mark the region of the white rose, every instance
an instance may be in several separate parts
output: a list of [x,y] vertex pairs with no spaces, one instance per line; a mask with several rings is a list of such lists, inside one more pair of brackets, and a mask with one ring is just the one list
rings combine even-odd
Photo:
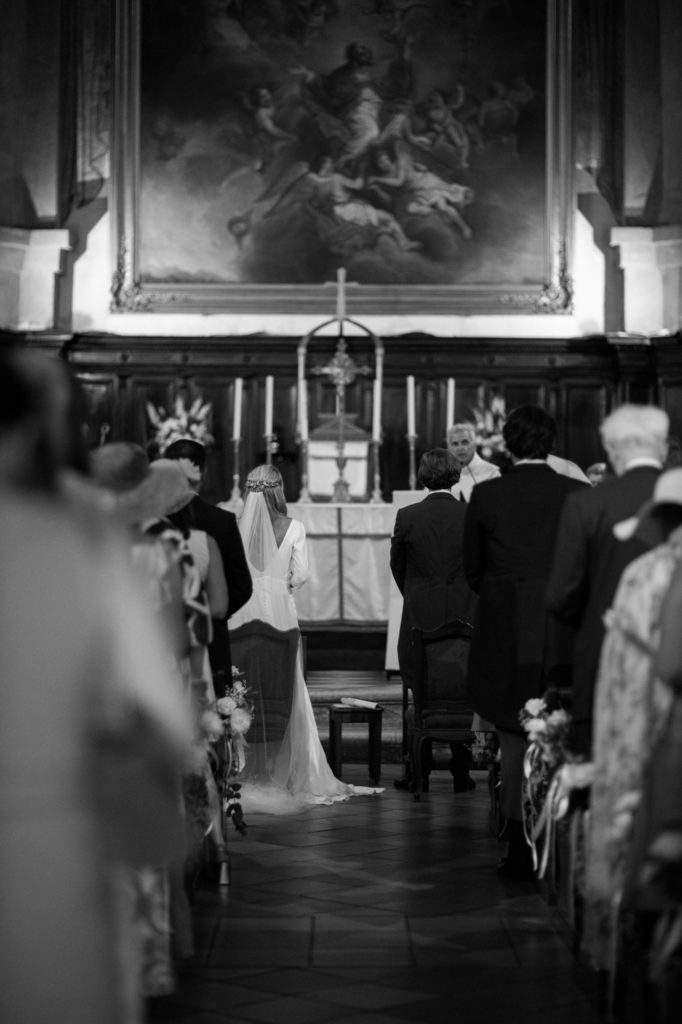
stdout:
[[202,728],[210,740],[215,740],[219,738],[223,735],[223,723],[219,715],[209,709],[201,715],[200,723]]
[[220,714],[226,716],[230,716],[238,706],[233,696],[226,696],[217,700],[217,709]]
[[247,732],[251,724],[251,715],[247,709],[243,708],[236,708],[231,717],[231,727],[233,732],[239,734],[243,734]]
[[529,734],[531,740],[544,734],[547,730],[547,724],[545,720],[541,718],[532,718],[524,723],[524,727]]
[[545,701],[541,698],[533,698],[535,699],[530,699],[525,703],[524,708],[530,716],[534,718],[542,713],[545,709]]

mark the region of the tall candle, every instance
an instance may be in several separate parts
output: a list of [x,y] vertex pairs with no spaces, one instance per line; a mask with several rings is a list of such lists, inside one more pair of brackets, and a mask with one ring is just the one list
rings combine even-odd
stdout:
[[375,379],[373,383],[373,412],[372,441],[381,441],[381,380]]
[[446,415],[446,422],[445,427],[446,431],[455,423],[455,379],[450,377],[447,381]]
[[345,267],[339,267],[337,273],[337,304],[336,317],[339,321],[343,321],[346,317],[345,300],[345,288],[346,272]]
[[271,437],[273,433],[273,409],[274,387],[274,376],[266,376],[265,385],[265,425],[264,434]]
[[308,415],[307,386],[304,379],[301,386],[300,397],[299,424],[299,435],[301,441],[308,441]]
[[415,380],[414,376],[408,376],[406,380],[407,386],[407,434],[411,436],[416,436],[415,417]]
[[243,390],[243,379],[239,377],[234,380],[234,395],[233,418],[233,440],[241,440],[241,435],[242,396]]

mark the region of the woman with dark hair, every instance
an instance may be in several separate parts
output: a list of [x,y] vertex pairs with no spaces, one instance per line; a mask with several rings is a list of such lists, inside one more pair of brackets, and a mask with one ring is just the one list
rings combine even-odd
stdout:
[[246,498],[239,528],[253,582],[253,594],[247,603],[228,620],[234,662],[243,673],[256,709],[250,733],[242,800],[245,811],[256,808],[277,813],[294,812],[306,804],[330,804],[354,795],[373,793],[377,790],[345,784],[333,776],[320,741],[313,709],[304,679],[301,640],[293,593],[308,577],[308,560],[304,525],[288,515],[281,474],[273,465],[259,465],[250,472],[245,483]]
[[[447,448],[436,448],[422,455],[418,472],[418,481],[428,492],[423,500],[398,510],[391,544],[390,563],[393,576],[404,600],[398,640],[398,660],[404,687],[414,692],[416,681],[412,627],[429,630],[457,618],[468,621],[472,618],[475,599],[465,579],[462,552],[462,544],[466,506],[453,497],[451,489],[459,479],[459,466],[455,457]],[[453,748],[450,768],[455,792],[470,790],[474,785],[468,774],[470,758],[463,748]],[[412,783],[412,766],[408,766],[406,778],[397,782],[396,788],[409,788]],[[428,757],[423,767],[423,774],[427,779],[430,766]]]

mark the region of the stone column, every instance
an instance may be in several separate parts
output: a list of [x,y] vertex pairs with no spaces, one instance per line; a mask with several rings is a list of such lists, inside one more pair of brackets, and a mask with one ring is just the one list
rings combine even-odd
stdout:
[[618,227],[611,230],[611,245],[620,247],[620,266],[624,273],[625,295],[625,329],[628,333],[650,335],[662,332],[676,332],[682,324],[682,224],[657,227]]
[[2,328],[43,330],[55,327],[55,299],[56,277],[61,272],[63,253],[70,248],[68,229],[40,229],[34,230],[0,227],[0,315]]

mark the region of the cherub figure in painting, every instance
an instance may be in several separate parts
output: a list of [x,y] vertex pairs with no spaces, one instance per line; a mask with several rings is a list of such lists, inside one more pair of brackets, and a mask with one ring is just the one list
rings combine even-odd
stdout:
[[420,249],[420,243],[409,239],[393,215],[387,211],[374,206],[366,200],[354,194],[361,191],[366,187],[363,178],[351,179],[336,169],[331,157],[323,156],[319,159],[316,170],[309,171],[307,178],[314,188],[314,201],[319,208],[328,210],[332,213],[337,225],[346,228],[350,226],[361,229],[367,240],[372,240],[372,246],[382,234],[390,237],[402,251]]
[[478,123],[485,143],[496,143],[508,147],[515,155],[517,146],[516,133],[519,112],[517,106],[509,97],[507,88],[502,81],[493,81],[488,89],[488,95],[480,105]]
[[465,96],[463,86],[459,83],[453,101],[449,103],[443,90],[435,89],[429,93],[424,106],[424,115],[427,125],[424,133],[434,151],[440,150],[440,154],[453,168],[468,169],[469,165],[470,140],[464,125],[455,113],[464,105]]
[[259,150],[259,156],[256,163],[256,169],[261,171],[272,158],[277,143],[290,142],[296,142],[296,136],[278,125],[276,119],[277,113],[274,95],[267,85],[258,85],[251,89],[249,93],[242,95],[244,104],[251,113],[256,131],[256,143]]
[[473,201],[474,196],[473,189],[453,182],[448,182],[421,164],[412,162],[406,153],[393,160],[386,150],[380,150],[376,155],[375,161],[379,173],[368,178],[368,184],[395,190],[406,199],[406,213],[424,216],[437,210],[451,224],[457,227],[465,239],[472,238],[472,230],[459,212],[461,207],[468,205]]

